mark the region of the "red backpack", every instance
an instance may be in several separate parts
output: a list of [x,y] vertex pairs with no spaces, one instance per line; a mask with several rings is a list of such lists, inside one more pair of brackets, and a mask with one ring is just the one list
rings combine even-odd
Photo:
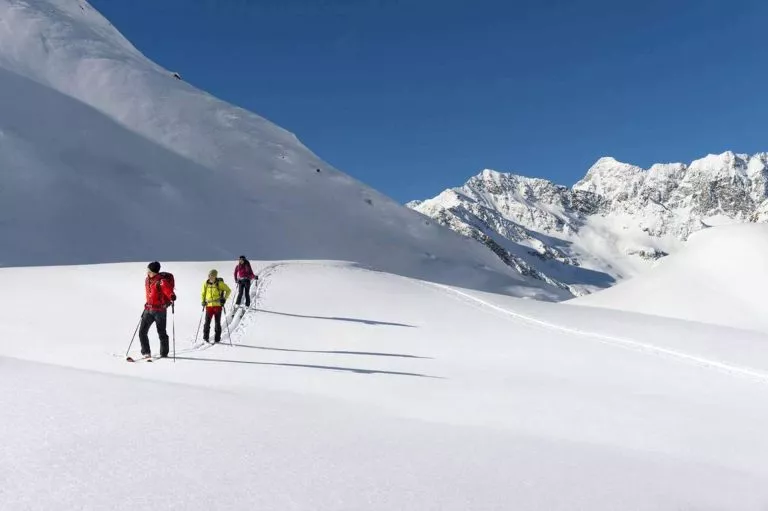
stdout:
[[160,288],[161,282],[165,282],[166,287],[169,287],[171,292],[171,301],[165,305],[169,305],[176,300],[175,289],[175,279],[172,273],[168,272],[161,272],[158,274],[159,278],[157,281],[157,289],[158,293],[162,295],[162,292]]

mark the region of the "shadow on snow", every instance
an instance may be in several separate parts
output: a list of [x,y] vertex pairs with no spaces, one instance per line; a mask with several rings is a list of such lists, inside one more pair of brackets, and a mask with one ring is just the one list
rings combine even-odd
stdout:
[[337,317],[314,316],[310,315],[303,315],[272,311],[263,309],[255,309],[255,311],[263,313],[284,316],[297,318],[314,319],[327,320],[358,323],[377,326],[390,326],[408,328],[415,328],[414,325],[392,322],[387,322],[355,318]]
[[302,353],[325,354],[352,355],[370,356],[391,357],[421,359],[426,359],[430,360],[434,357],[428,357],[405,354],[391,353],[367,352],[336,350],[308,350],[259,346],[255,346],[242,344],[234,344],[234,346],[238,347],[270,351],[291,352]]
[[380,374],[417,377],[425,378],[444,379],[441,377],[415,373],[381,370],[344,367],[303,364],[248,361],[207,358],[180,357],[176,356],[177,360],[193,361],[212,362],[238,364],[269,366],[275,366],[316,369],[357,373],[358,374]]

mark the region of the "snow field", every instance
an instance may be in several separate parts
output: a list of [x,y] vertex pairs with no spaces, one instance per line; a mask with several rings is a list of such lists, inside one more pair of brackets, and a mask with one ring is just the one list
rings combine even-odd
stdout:
[[[2,405],[12,419],[0,426],[4,438],[16,438],[0,462],[2,508],[31,509],[67,502],[64,508],[103,509],[224,509],[257,507],[293,509],[508,509],[510,501],[522,509],[631,509],[760,509],[768,500],[764,489],[767,411],[759,405],[768,390],[765,380],[696,361],[701,359],[768,374],[766,334],[618,311],[537,302],[454,288],[368,270],[342,263],[286,261],[253,265],[264,277],[254,295],[254,306],[232,330],[233,345],[191,346],[199,316],[198,289],[211,267],[225,274],[231,263],[164,263],[177,277],[177,349],[185,346],[177,361],[127,364],[120,357],[135,323],[128,310],[143,302],[143,264],[0,270],[0,275],[10,286],[29,279],[32,272],[49,284],[51,303],[90,304],[88,327],[72,326],[70,307],[41,310],[24,307],[0,344],[0,379],[18,391],[3,393]],[[606,341],[605,336],[617,336],[644,346],[644,350]],[[62,472],[67,483],[44,492]],[[34,299],[31,290],[22,292],[22,301]],[[151,498],[136,489],[147,486]]]

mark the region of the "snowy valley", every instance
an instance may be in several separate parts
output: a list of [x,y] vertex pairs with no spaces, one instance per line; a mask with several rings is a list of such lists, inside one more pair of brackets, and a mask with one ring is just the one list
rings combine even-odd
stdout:
[[[5,287],[0,300],[0,509],[5,510],[441,510],[764,510],[768,505],[768,408],[768,328],[761,299],[768,282],[768,225],[764,225],[766,158],[725,155],[687,166],[641,171],[604,159],[572,190],[539,180],[486,171],[462,188],[413,206],[431,219],[404,207],[323,162],[291,134],[266,120],[197,90],[147,59],[84,0],[0,0],[0,279]],[[177,301],[168,321],[173,347],[171,359],[126,363],[126,354],[139,359],[138,342],[131,337],[144,309],[147,262],[156,259],[175,276]],[[212,267],[233,286],[231,271],[240,252],[249,255],[260,280],[251,292],[252,308],[234,313],[230,297],[221,344],[200,342],[201,285]],[[632,276],[611,289],[561,302]],[[711,188],[714,174],[730,189]],[[728,221],[748,223],[699,229]],[[157,354],[158,338],[151,332],[152,351]]]

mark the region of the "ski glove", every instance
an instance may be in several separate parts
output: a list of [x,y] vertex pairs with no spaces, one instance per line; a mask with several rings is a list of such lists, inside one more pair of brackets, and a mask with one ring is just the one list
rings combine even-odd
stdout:
[[225,304],[226,300],[225,298],[220,298],[220,300],[219,300],[221,305],[223,306]]
[[202,302],[200,303],[202,303],[202,307],[206,307],[206,302],[204,301]]

